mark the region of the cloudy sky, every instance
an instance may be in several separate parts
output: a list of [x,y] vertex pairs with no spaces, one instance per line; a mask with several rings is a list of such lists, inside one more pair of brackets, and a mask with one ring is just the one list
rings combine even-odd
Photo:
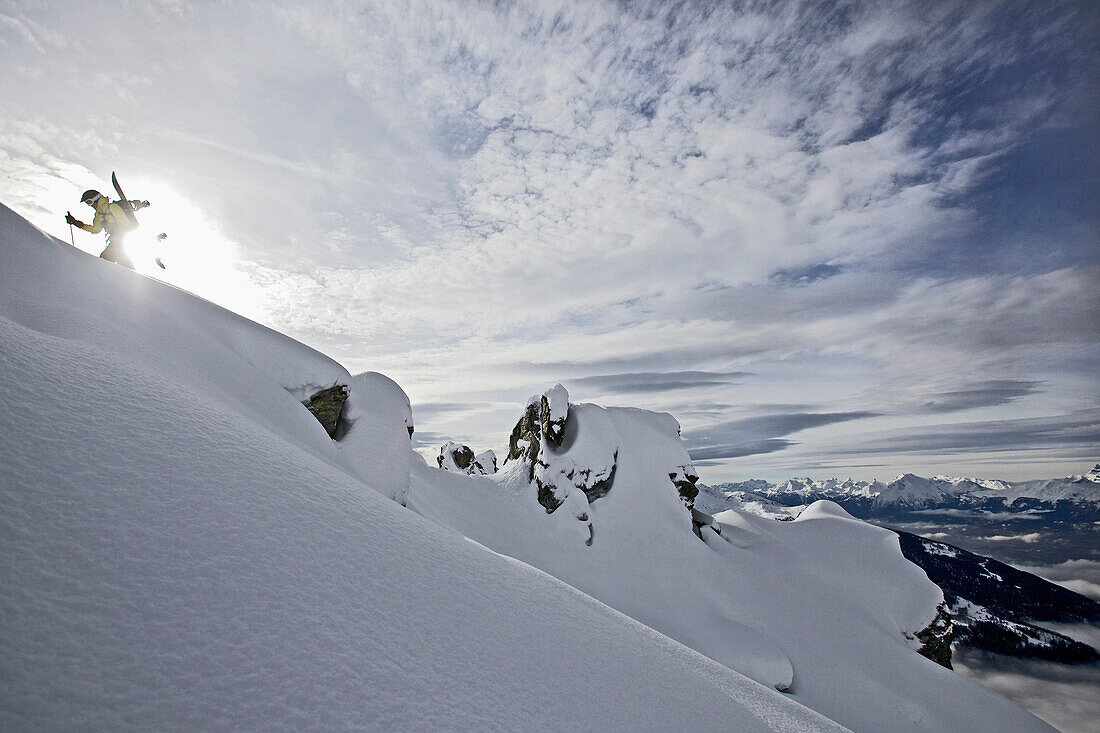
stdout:
[[[115,169],[132,197],[152,199],[142,233],[168,232],[165,279],[311,344],[356,371],[377,370],[394,377],[411,396],[422,447],[453,439],[500,450],[527,397],[561,380],[574,400],[667,410],[677,417],[704,481],[837,475],[886,478],[905,470],[1022,479],[1082,473],[1100,458],[1100,211],[1097,66],[1100,10],[1091,2],[519,2],[69,2],[0,0],[0,201],[66,241],[63,217],[86,187],[106,188]],[[82,233],[76,246],[97,253],[102,242]],[[146,272],[151,259],[137,236],[131,241]]]

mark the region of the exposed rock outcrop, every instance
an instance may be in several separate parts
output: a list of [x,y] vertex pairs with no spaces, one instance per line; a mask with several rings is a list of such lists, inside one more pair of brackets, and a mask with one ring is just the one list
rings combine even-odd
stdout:
[[530,471],[529,480],[533,480],[534,461],[538,458],[541,442],[541,433],[540,402],[536,397],[532,397],[525,407],[524,413],[513,429],[509,441],[509,451],[505,462],[519,460],[528,462]]
[[694,507],[694,502],[699,493],[697,485],[699,477],[691,463],[686,465],[678,466],[675,471],[669,473],[669,477],[677,489],[682,500],[689,509]]
[[440,454],[437,458],[437,465],[442,469],[454,472],[466,472],[474,460],[474,451],[467,446],[449,442],[440,447]]
[[553,513],[565,500],[572,489],[580,489],[589,504],[608,494],[613,484],[617,467],[618,453],[617,448],[610,456],[594,465],[578,465],[572,458],[547,456],[547,451],[541,454],[550,460],[536,459],[533,471],[533,478],[538,490],[538,499],[548,513]]
[[[579,489],[589,503],[604,496],[611,490],[614,480],[618,452],[616,446],[602,446],[593,450],[595,443],[584,445],[583,461],[563,446],[569,426],[570,407],[567,390],[560,384],[556,384],[541,395],[532,396],[527,402],[523,414],[511,433],[507,461],[522,461],[527,467],[528,479],[536,485],[538,501],[548,513],[553,513],[563,504],[572,490]],[[583,513],[587,522],[587,511],[578,510],[578,518]]]
[[470,475],[491,475],[497,471],[497,460],[495,452],[491,450],[475,455],[472,449],[465,445],[452,442],[448,442],[441,447],[440,454],[437,458],[437,464],[443,470]]
[[506,464],[521,464],[513,470],[522,472],[535,489],[537,500],[547,514],[553,514],[565,506],[569,514],[590,525],[588,544],[593,542],[595,534],[593,506],[613,492],[617,478],[622,475],[623,450],[633,456],[634,474],[647,487],[635,486],[636,496],[623,497],[622,501],[652,501],[641,498],[645,491],[652,490],[669,497],[678,496],[680,504],[690,510],[698,493],[698,477],[679,438],[679,425],[670,415],[629,408],[605,408],[589,404],[569,404],[566,388],[557,383],[541,395],[530,397],[511,434]]
[[321,390],[311,395],[309,399],[302,403],[316,418],[325,429],[331,439],[338,440],[344,428],[342,419],[344,407],[348,397],[348,389],[345,385],[337,384],[329,388]]
[[540,401],[540,426],[543,434],[553,446],[560,447],[564,438],[569,406],[568,399],[568,393],[560,383],[555,385],[543,394]]

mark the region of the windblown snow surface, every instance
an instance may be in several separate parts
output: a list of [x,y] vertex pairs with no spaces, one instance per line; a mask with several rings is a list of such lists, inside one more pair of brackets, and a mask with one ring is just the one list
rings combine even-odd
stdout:
[[[903,561],[895,539],[823,502],[786,523],[730,512],[720,516],[721,536],[706,528],[701,542],[674,490],[654,478],[676,455],[674,420],[639,411],[570,405],[566,441],[616,446],[619,466],[611,492],[590,505],[588,523],[577,520],[583,493],[549,516],[515,463],[491,477],[466,476],[430,468],[408,445],[412,412],[401,387],[379,374],[350,375],[333,361],[295,341],[183,292],[75,250],[0,209],[0,730],[79,729],[677,730],[703,726],[742,731],[875,730],[1040,730],[1045,726],[1020,708],[916,654],[903,636],[928,624],[941,597],[919,570]],[[335,443],[301,403],[311,392],[338,383],[349,386],[347,435]]]

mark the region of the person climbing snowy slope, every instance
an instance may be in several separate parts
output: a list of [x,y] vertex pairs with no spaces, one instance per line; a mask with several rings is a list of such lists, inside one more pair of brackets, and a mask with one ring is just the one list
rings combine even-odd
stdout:
[[86,224],[74,217],[70,212],[66,212],[66,222],[92,234],[106,230],[107,245],[100,257],[135,270],[133,262],[125,251],[123,241],[126,235],[139,226],[132,212],[149,206],[149,201],[130,201],[124,197],[117,201],[112,201],[94,189],[89,189],[81,196],[81,202],[91,206],[95,213],[91,224]]

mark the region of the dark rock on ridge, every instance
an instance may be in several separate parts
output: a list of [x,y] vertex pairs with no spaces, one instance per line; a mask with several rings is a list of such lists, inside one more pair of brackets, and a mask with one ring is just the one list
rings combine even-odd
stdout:
[[497,472],[497,461],[495,452],[491,450],[475,455],[471,448],[463,444],[449,442],[441,446],[437,462],[438,466],[443,470],[470,475],[489,475]]
[[565,463],[554,463],[553,454],[562,449],[569,423],[568,393],[562,385],[556,384],[541,395],[532,396],[528,401],[523,414],[513,429],[509,441],[509,451],[505,462],[523,461],[528,467],[528,479],[536,485],[538,501],[549,515],[558,510],[572,487],[582,490],[590,503],[604,496],[611,490],[614,480],[618,451],[614,452],[609,466],[591,467]]
[[533,478],[534,463],[539,454],[541,439],[541,421],[538,410],[533,402],[529,401],[522,416],[513,429],[509,441],[509,451],[505,461],[530,459],[530,478]]
[[348,388],[344,385],[337,384],[332,387],[318,391],[307,400],[302,403],[324,427],[330,438],[338,439],[341,431],[343,411],[348,395]]
[[678,466],[676,472],[669,473],[669,477],[677,489],[682,500],[689,509],[694,507],[694,502],[699,493],[699,489],[697,485],[699,477],[692,465]]
[[551,445],[561,447],[565,434],[565,430],[568,414],[568,393],[562,385],[557,384],[542,395],[540,402],[540,426],[543,434]]
[[472,449],[464,445],[456,445],[452,443],[448,443],[440,448],[440,454],[437,458],[437,464],[442,468],[448,456],[456,467],[464,471],[469,468],[474,459],[474,454]]
[[[609,471],[596,471],[588,467],[574,467],[562,475],[571,485],[582,490],[590,504],[609,493],[612,487],[617,467],[618,451],[615,451]],[[544,472],[551,467],[547,463],[536,459],[537,467],[543,471],[534,471],[533,479],[538,489],[538,499],[548,513],[552,513],[563,503],[565,496],[560,494],[558,485],[550,481]]]

